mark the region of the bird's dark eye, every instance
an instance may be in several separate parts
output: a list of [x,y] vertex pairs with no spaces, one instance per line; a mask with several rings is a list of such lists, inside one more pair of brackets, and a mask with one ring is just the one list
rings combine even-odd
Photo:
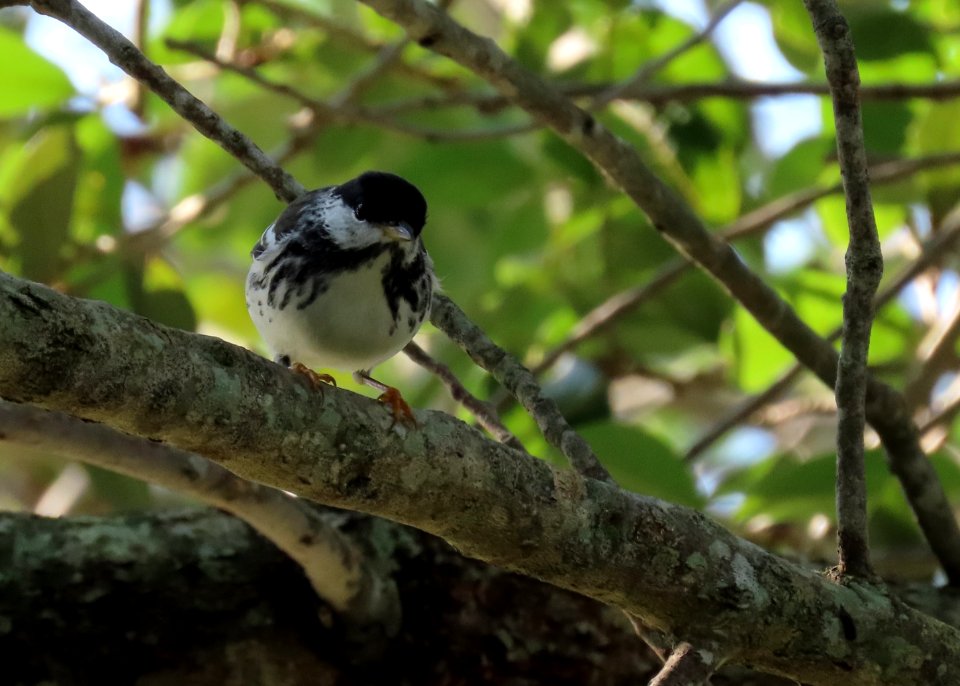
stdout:
[[354,212],[355,218],[359,221],[364,221],[366,218],[366,214],[364,211],[363,203],[359,203]]

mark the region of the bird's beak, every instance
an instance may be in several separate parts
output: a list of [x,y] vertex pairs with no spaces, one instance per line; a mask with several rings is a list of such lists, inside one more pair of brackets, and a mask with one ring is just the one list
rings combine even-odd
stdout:
[[405,222],[400,222],[399,224],[393,225],[385,225],[383,228],[384,234],[389,238],[400,241],[412,241],[414,238],[414,233],[412,228]]

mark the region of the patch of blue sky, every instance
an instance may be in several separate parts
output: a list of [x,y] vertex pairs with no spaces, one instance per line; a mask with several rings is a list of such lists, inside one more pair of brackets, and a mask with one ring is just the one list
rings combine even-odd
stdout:
[[[103,84],[119,81],[123,76],[123,72],[111,63],[101,51],[73,29],[53,18],[33,13],[30,17],[25,32],[25,39],[28,45],[62,69],[80,93],[89,96],[94,96]],[[112,0],[85,0],[84,5],[99,18],[129,38],[133,32],[137,3]],[[169,0],[153,0],[150,7],[150,30],[156,30],[166,24],[172,11]]]
[[765,264],[770,273],[783,274],[803,266],[815,256],[819,248],[829,244],[823,232],[819,217],[814,210],[809,209],[798,217],[779,221],[767,232],[763,243]]

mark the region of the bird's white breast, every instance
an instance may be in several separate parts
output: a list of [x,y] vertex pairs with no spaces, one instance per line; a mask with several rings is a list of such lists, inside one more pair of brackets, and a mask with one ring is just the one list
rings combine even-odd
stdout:
[[[250,288],[247,294],[247,304],[251,317],[264,340],[276,354],[289,356],[292,362],[300,362],[312,368],[329,368],[347,371],[368,370],[400,351],[417,331],[423,319],[415,317],[406,301],[400,300],[396,322],[383,295],[383,272],[391,257],[388,250],[375,259],[353,271],[339,273],[327,282],[327,289],[303,309],[298,308],[298,297],[291,298],[284,309],[268,306],[265,289]],[[254,260],[250,275],[259,276],[264,263]],[[274,303],[284,302],[282,286],[275,295]]]

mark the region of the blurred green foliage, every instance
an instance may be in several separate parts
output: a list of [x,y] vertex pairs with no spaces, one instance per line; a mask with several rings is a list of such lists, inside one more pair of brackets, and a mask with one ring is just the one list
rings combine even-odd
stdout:
[[[338,183],[372,167],[392,171],[415,181],[431,204],[425,237],[445,289],[496,341],[532,365],[569,335],[593,307],[656,276],[676,256],[633,205],[560,139],[540,129],[502,135],[528,121],[524,114],[502,104],[476,76],[413,44],[366,81],[383,48],[402,38],[395,26],[347,0],[287,3],[173,2],[167,17],[145,40],[147,54],[266,150],[280,149],[295,136],[300,147],[285,166],[309,187]],[[0,227],[0,268],[80,296],[98,298],[172,326],[219,336],[264,353],[244,309],[243,284],[250,247],[282,208],[267,187],[255,181],[222,190],[245,172],[236,160],[199,135],[155,97],[124,81],[79,94],[63,71],[24,43],[23,26],[40,20],[18,9],[0,12]],[[601,389],[576,400],[579,427],[624,487],[729,517],[730,524],[754,533],[764,524],[792,527],[787,548],[812,555],[832,555],[831,536],[808,534],[808,522],[834,516],[831,391],[808,379],[750,417],[754,432],[732,434],[692,461],[683,456],[696,439],[751,394],[762,391],[793,365],[793,358],[707,277],[692,270],[575,349]],[[823,132],[771,158],[757,142],[772,134],[752,116],[751,101],[735,95],[705,99],[618,100],[597,113],[601,121],[632,144],[708,223],[718,229],[782,196],[838,182],[828,98],[822,98]],[[692,36],[697,29],[644,1],[454,3],[454,14],[476,31],[493,36],[514,58],[574,94],[599,93]],[[846,230],[843,197],[833,193],[782,217],[791,221],[739,240],[738,251],[822,334],[840,324]],[[951,82],[960,77],[960,4],[935,0],[905,2],[844,2],[856,40],[865,84]],[[943,254],[940,264],[880,313],[870,353],[880,375],[901,388],[925,373],[923,343],[957,308],[955,257]],[[887,254],[886,284],[912,261],[960,197],[960,165],[954,161],[876,188],[878,224]],[[905,93],[899,99],[864,102],[867,153],[878,162],[960,150],[960,99],[935,101]],[[820,53],[801,2],[767,1],[775,45],[808,82],[823,83]],[[875,541],[891,547],[918,540],[912,519],[878,451],[867,460]],[[2,506],[29,509],[50,492],[63,472],[47,460],[29,460],[5,450]],[[650,78],[657,89],[737,78],[719,48],[708,39],[669,62]],[[336,117],[310,116],[301,103],[163,42],[180,39],[336,107],[358,82],[363,85]],[[66,508],[75,512],[146,506],[164,497],[95,473],[89,488]],[[415,402],[463,415],[434,379],[401,356],[379,370]],[[420,341],[481,397],[495,392],[488,378],[429,326]],[[960,479],[951,418],[929,438],[951,497],[960,496]],[[946,403],[957,355],[952,342],[950,359],[913,401],[921,421]],[[506,407],[504,418],[532,452],[559,463],[523,412]],[[545,376],[565,403],[564,366],[563,362]],[[205,201],[211,205],[184,223],[164,223]]]

